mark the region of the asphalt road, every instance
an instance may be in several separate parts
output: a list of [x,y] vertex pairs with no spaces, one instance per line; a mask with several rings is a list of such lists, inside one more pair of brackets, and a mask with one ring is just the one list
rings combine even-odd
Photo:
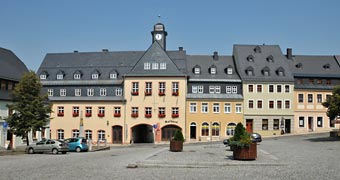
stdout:
[[[226,148],[219,142],[212,145],[213,148],[208,149],[213,162],[235,162],[235,165],[220,165],[218,164],[207,167],[199,168],[190,168],[183,166],[170,166],[127,168],[128,164],[153,161],[168,163],[176,165],[179,161],[184,162],[205,162],[210,160],[204,158],[203,149],[207,149],[208,144],[184,145],[184,151],[180,154],[168,153],[167,149],[168,145],[162,145],[144,144],[140,145],[111,147],[111,150],[105,151],[81,153],[69,153],[65,155],[40,154],[28,155],[28,154],[4,156],[0,156],[0,179],[49,179],[47,180],[62,179],[262,179],[340,179],[340,141],[328,138],[328,133],[319,135],[297,136],[284,137],[265,139],[258,147],[258,160],[250,162],[228,160],[222,155],[226,152]],[[256,162],[264,162],[263,166],[256,164]],[[274,165],[266,162],[274,162],[279,165]]]

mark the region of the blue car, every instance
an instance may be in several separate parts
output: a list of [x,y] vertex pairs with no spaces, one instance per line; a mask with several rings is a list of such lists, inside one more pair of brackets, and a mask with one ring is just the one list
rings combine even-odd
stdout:
[[87,140],[84,138],[79,137],[77,138],[69,138],[64,141],[67,142],[69,147],[69,151],[74,151],[79,152],[84,151],[88,151],[88,149]]

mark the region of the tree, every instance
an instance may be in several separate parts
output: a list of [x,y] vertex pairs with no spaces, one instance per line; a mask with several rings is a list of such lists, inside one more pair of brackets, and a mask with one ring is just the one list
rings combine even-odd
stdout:
[[6,120],[13,134],[26,138],[27,146],[29,145],[28,134],[31,130],[34,131],[40,130],[48,123],[49,119],[49,115],[51,112],[51,105],[47,101],[48,99],[47,94],[42,95],[41,91],[42,85],[39,80],[34,71],[29,72],[25,73],[19,83],[16,85],[12,95],[13,97],[13,104],[9,105],[9,109],[13,110],[13,112]]
[[337,117],[340,116],[340,86],[336,86],[333,90],[332,95],[328,98],[327,98],[325,102],[322,103],[322,104],[324,107],[328,108],[327,112],[327,116],[332,120],[333,120]]

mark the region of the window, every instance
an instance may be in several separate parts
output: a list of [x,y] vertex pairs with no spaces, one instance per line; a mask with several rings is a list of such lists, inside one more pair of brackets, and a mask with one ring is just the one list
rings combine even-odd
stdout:
[[105,131],[103,130],[99,130],[98,133],[98,141],[102,141],[105,140]]
[[290,102],[291,101],[287,100],[285,102],[285,109],[290,109]]
[[220,113],[220,104],[218,103],[213,103],[213,113]]
[[138,107],[133,107],[131,108],[132,112],[131,116],[134,117],[138,117]]
[[145,117],[150,118],[152,117],[152,108],[150,107],[145,107]]
[[79,137],[79,130],[72,130],[72,137],[75,138]]
[[203,136],[209,136],[209,124],[207,122],[203,122],[205,123],[202,123],[202,127],[201,134]]
[[281,100],[277,100],[277,109],[282,109],[282,101]]
[[179,108],[177,107],[172,107],[172,118],[175,118],[179,117]]
[[146,82],[145,86],[146,84],[145,88],[146,86],[145,91],[145,95],[152,95],[152,82]]
[[98,79],[99,75],[97,74],[92,74],[91,78],[92,76],[92,79]]
[[210,69],[210,73],[214,75],[215,73],[216,75],[216,68],[215,67],[211,67]]
[[138,95],[139,91],[139,83],[137,82],[132,82],[132,95]]
[[302,94],[298,94],[298,101],[299,103],[303,103],[304,101],[304,95]]
[[269,93],[273,93],[274,91],[274,85],[269,85]]
[[274,119],[273,122],[273,130],[279,130],[279,119]]
[[87,89],[87,96],[94,96],[94,89],[90,88],[91,89]]
[[313,94],[308,94],[308,103],[313,103]]
[[106,96],[107,89],[105,88],[101,88],[100,91],[100,96]]
[[41,78],[42,80],[46,79],[46,75],[45,74],[41,74],[40,76],[40,80]]
[[75,89],[75,96],[81,96],[81,89]]
[[299,127],[304,127],[304,122],[305,124],[304,117],[300,116],[299,119]]
[[153,70],[157,70],[158,68],[158,63],[152,63],[152,68]]
[[57,139],[59,139],[63,140],[64,138],[64,130],[62,129],[58,129],[57,132]]
[[215,122],[212,124],[212,136],[219,136],[220,134],[220,127],[219,123]]
[[73,117],[78,117],[79,115],[79,107],[78,106],[74,106],[73,109],[73,114],[72,112]]
[[322,103],[322,94],[317,94],[317,103]]
[[110,79],[117,79],[117,73],[110,73]]
[[200,69],[201,68],[198,67],[194,68],[194,74],[200,74]]
[[268,119],[262,119],[262,130],[268,130]]
[[212,94],[216,94],[214,93],[219,94],[220,94],[221,90],[221,87],[219,86],[209,86],[209,93]]
[[159,82],[159,95],[161,96],[165,95],[165,90],[166,86],[165,88],[165,82]]
[[226,93],[229,94],[231,93],[231,86],[226,86]]
[[48,96],[53,96],[53,89],[48,89]]
[[254,92],[254,89],[253,85],[248,85],[248,92]]
[[236,104],[235,109],[236,109],[236,113],[242,113],[242,105],[240,104]]
[[237,93],[237,86],[232,86],[232,93],[235,94]]
[[197,87],[198,88],[199,87],[195,86],[192,86],[192,93],[197,93],[198,91]]
[[150,68],[150,63],[144,63],[144,70],[149,70]]
[[63,78],[63,74],[57,74],[57,78],[58,80],[62,80]]
[[121,88],[117,88],[115,91],[117,92],[115,92],[116,96],[122,96],[122,89]]
[[323,127],[323,117],[317,117],[317,127]]
[[230,75],[233,73],[233,69],[231,68],[227,68],[227,74]]
[[114,117],[120,117],[121,115],[121,107],[114,107]]
[[309,84],[313,85],[314,83],[314,79],[309,79]]
[[60,89],[60,96],[66,96],[66,89]]
[[254,107],[254,101],[252,100],[248,100],[248,107],[249,109],[253,109]]
[[92,140],[92,131],[90,130],[85,130],[85,138],[88,139]]
[[165,70],[166,68],[166,63],[160,63],[160,69]]
[[219,86],[215,86],[215,92],[216,94],[220,94],[221,90],[221,87]]
[[211,94],[215,93],[215,86],[209,86],[209,93]]
[[204,113],[208,113],[208,103],[202,103],[201,106],[201,112]]
[[301,79],[297,79],[296,82],[298,84],[303,84],[303,80]]
[[274,109],[274,101],[273,100],[269,100],[269,109]]
[[224,113],[231,113],[231,104],[229,103],[225,103],[224,106]]
[[227,126],[226,131],[226,135],[229,136],[233,136],[235,131],[236,124],[234,123],[229,123]]
[[202,95],[203,91],[203,87],[204,86],[200,85],[198,87],[198,93],[201,93]]
[[317,79],[316,82],[318,84],[322,84],[322,79]]
[[262,85],[257,85],[257,93],[261,93],[262,91]]
[[332,83],[330,79],[327,79],[326,81],[326,85],[331,85]]
[[277,85],[277,93],[281,93],[282,91],[282,86],[281,85]]
[[62,106],[58,106],[57,109],[57,116],[61,117],[64,116],[64,107]]
[[81,79],[81,74],[74,74],[74,79]]
[[290,93],[290,86],[289,85],[285,85],[285,93]]
[[89,107],[85,107],[85,116],[87,117],[91,117],[92,115],[92,107],[91,107],[87,106]]
[[197,111],[197,104],[195,103],[190,103],[190,106],[189,107],[190,113],[196,113]]
[[98,117],[104,117],[105,115],[105,107],[98,107]]
[[159,107],[159,115],[157,115],[161,118],[164,118],[165,116],[165,107]]
[[262,109],[263,105],[262,100],[257,100],[257,109]]
[[172,95],[177,96],[178,96],[179,92],[179,83],[177,82],[172,82]]

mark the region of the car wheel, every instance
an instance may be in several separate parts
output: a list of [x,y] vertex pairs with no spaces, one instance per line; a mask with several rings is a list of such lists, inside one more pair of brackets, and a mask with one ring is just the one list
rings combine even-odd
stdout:
[[34,149],[33,148],[29,148],[28,151],[29,154],[34,154]]
[[52,152],[54,154],[58,154],[58,150],[57,149],[53,149]]
[[79,147],[78,146],[75,150],[77,151],[75,152],[81,152],[81,148]]

